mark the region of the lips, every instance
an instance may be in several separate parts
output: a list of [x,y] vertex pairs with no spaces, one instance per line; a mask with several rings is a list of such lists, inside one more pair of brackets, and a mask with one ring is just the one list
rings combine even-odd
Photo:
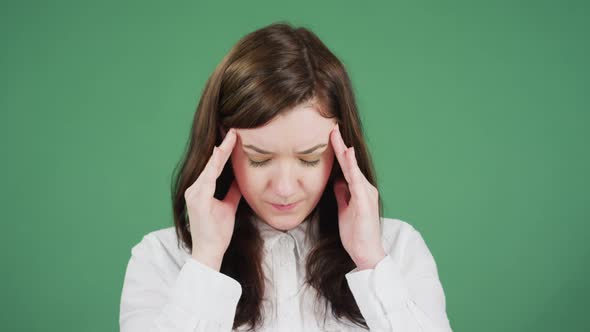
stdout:
[[298,202],[293,202],[295,203],[285,204],[287,205],[282,204],[278,204],[270,203],[276,210],[281,211],[288,211],[292,209],[300,203]]

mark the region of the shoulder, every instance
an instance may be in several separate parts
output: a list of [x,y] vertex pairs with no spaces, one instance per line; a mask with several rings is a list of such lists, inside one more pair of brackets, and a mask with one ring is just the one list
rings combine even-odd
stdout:
[[172,226],[166,228],[158,229],[145,234],[139,242],[132,247],[131,252],[132,256],[148,260],[155,265],[167,267],[171,269],[179,269],[183,266],[190,254],[189,252],[178,239],[175,228],[176,227]]

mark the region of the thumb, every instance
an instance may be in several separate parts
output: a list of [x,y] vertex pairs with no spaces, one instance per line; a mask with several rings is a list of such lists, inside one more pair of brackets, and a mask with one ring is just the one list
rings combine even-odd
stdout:
[[334,181],[334,192],[338,207],[338,210],[339,214],[348,206],[349,198],[350,200],[350,195],[347,182],[343,179],[339,178]]
[[228,192],[223,200],[223,202],[228,204],[233,207],[234,211],[234,213],[237,209],[240,199],[242,195],[240,190],[235,179],[234,179],[228,191]]

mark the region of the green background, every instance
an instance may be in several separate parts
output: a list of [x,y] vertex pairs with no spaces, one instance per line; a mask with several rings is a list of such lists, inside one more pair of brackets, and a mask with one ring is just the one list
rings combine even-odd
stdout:
[[447,301],[447,312],[454,331],[583,331],[588,324],[590,248],[582,242],[590,236],[589,166],[590,3],[581,1],[397,1],[379,2],[305,1],[181,2],[111,1],[3,1],[0,8],[1,210],[2,229],[0,243],[2,256],[0,324],[5,331],[118,331],[119,300],[130,249],[149,231],[171,226],[170,177],[187,141],[193,114],[206,79],[231,46],[246,33],[281,19],[310,28],[340,57],[351,75],[370,148],[374,156],[386,217],[403,219],[420,230],[436,260]]

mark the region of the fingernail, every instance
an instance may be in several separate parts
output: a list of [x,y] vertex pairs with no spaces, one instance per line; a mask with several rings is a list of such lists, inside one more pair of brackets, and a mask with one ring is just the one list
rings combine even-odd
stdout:
[[337,131],[339,131],[339,126],[337,123],[335,129]]

